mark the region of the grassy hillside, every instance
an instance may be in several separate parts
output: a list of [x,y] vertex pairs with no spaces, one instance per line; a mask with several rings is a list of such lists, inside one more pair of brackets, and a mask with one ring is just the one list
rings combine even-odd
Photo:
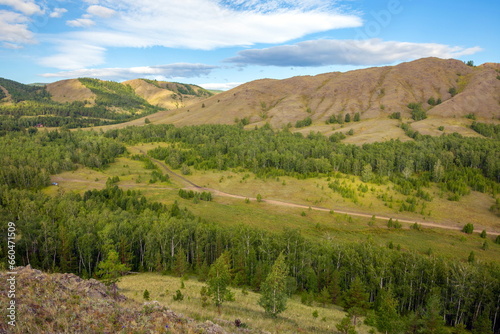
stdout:
[[[120,291],[127,297],[141,302],[145,301],[143,297],[144,289],[150,293],[150,299],[170,308],[175,312],[183,314],[198,321],[203,322],[208,320],[216,323],[231,332],[237,332],[233,322],[238,318],[243,324],[244,330],[256,333],[319,333],[331,333],[336,331],[336,326],[346,314],[341,307],[312,302],[310,306],[301,303],[300,296],[295,295],[287,301],[287,310],[281,314],[275,319],[265,314],[263,308],[257,304],[261,294],[239,288],[231,288],[235,298],[234,301],[225,303],[222,308],[222,314],[218,315],[217,308],[211,303],[206,306],[202,306],[200,291],[207,283],[198,281],[194,278],[186,279],[164,275],[147,273],[148,274],[130,275],[122,278],[119,284]],[[361,334],[368,333],[371,327],[361,324],[355,329]],[[178,289],[183,294],[183,300],[174,301],[173,297]],[[316,310],[317,317],[312,316]]]
[[25,85],[10,80],[0,79],[0,91],[3,97],[0,101],[0,118],[2,122],[0,130],[5,131],[16,131],[31,127],[59,127],[76,128],[118,123],[127,121],[159,111],[161,108],[150,105],[147,101],[140,97],[128,86],[113,82],[94,79],[67,80],[49,85],[45,87]]
[[[482,122],[499,123],[500,111],[500,82],[498,78],[499,64],[486,64],[472,68],[459,60],[427,58],[395,66],[370,68],[342,73],[336,72],[278,80],[265,79],[253,81],[181,109],[175,112],[161,113],[150,119],[152,123],[184,125],[242,123],[248,127],[261,126],[268,123],[275,128],[290,126],[292,130],[302,132],[319,131],[326,134],[354,130],[353,135],[347,138],[346,142],[359,143],[406,138],[399,128],[403,123],[408,123],[422,133],[439,136],[443,131],[447,133],[456,132],[466,135],[475,135],[466,128],[471,123],[465,117],[473,117]],[[411,105],[420,105],[423,117],[415,118]],[[312,121],[306,127],[296,128],[296,124],[308,118]],[[341,119],[343,124],[332,124],[332,118]],[[400,114],[397,120],[389,118],[396,113]],[[361,122],[353,122],[357,113]],[[141,120],[129,124],[141,125]],[[348,114],[351,122],[344,122]]]
[[213,95],[212,93],[198,86],[180,83],[176,83],[144,79],[137,79],[133,80],[127,81],[122,84],[131,86],[137,94],[145,99],[150,103],[168,109],[176,109],[191,105]]

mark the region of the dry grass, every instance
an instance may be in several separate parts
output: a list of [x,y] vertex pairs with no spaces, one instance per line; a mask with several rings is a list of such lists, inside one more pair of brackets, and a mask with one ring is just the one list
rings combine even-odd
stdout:
[[[249,118],[250,126],[269,124],[276,128],[280,128],[289,123],[294,125],[296,121],[311,117],[314,125],[298,131],[314,131],[329,132],[329,128],[322,125],[332,115],[360,112],[362,121],[377,120],[374,124],[368,123],[350,124],[345,128],[354,127],[355,135],[346,142],[360,143],[399,138],[404,138],[401,131],[395,131],[393,127],[384,127],[388,116],[393,112],[401,112],[404,117],[409,117],[408,103],[422,103],[425,109],[431,108],[427,103],[430,97],[442,99],[443,103],[429,110],[428,115],[450,119],[443,122],[451,127],[447,131],[475,135],[460,124],[453,130],[453,117],[460,118],[469,113],[474,113],[478,118],[485,119],[498,118],[500,81],[496,79],[497,73],[493,66],[481,66],[472,68],[457,60],[446,60],[434,58],[426,58],[390,67],[378,67],[342,73],[327,73],[315,76],[294,77],[282,80],[256,80],[178,110],[159,113],[154,116],[148,116],[152,123],[164,124],[169,123],[179,126],[205,124],[233,124],[235,119]],[[144,124],[144,118],[127,123],[106,127],[102,129]],[[422,131],[435,135],[440,135],[434,130],[434,125],[423,122]],[[460,83],[460,93],[453,97],[448,92],[449,88]]]
[[96,96],[93,92],[88,88],[83,85],[78,79],[69,79],[55,82],[47,85],[46,87],[47,91],[51,94],[54,101],[62,103],[78,101],[87,101],[94,104]]
[[[301,304],[297,295],[287,301],[287,309],[275,319],[267,316],[258,304],[259,294],[249,291],[245,295],[241,289],[232,288],[235,298],[234,302],[223,303],[221,316],[217,313],[217,309],[213,304],[206,307],[201,307],[200,290],[205,284],[194,279],[190,279],[184,282],[185,288],[181,289],[181,278],[149,273],[123,277],[119,285],[120,290],[125,296],[144,302],[143,293],[145,289],[149,290],[151,299],[155,300],[173,310],[200,321],[210,320],[226,328],[230,324],[234,323],[234,319],[239,319],[247,325],[249,329],[266,331],[272,333],[331,333],[335,330],[335,326],[346,314],[337,306],[323,307],[319,305],[308,306]],[[185,298],[181,301],[172,301],[176,290],[180,290]],[[361,333],[368,333],[369,327],[362,325],[356,329]],[[318,319],[312,316],[313,310],[317,310],[319,314]]]

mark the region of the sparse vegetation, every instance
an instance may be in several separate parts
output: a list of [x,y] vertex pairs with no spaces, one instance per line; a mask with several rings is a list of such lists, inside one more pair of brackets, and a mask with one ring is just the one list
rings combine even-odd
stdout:
[[401,119],[401,112],[394,112],[388,116],[390,117],[388,118],[395,119]]
[[303,120],[299,121],[296,122],[295,127],[298,128],[306,127],[311,125],[312,123],[312,119],[309,117],[308,117]]
[[412,119],[414,119],[416,121],[422,120],[427,118],[427,116],[426,111],[425,111],[420,103],[410,103],[409,105],[408,103],[408,108],[411,109]]

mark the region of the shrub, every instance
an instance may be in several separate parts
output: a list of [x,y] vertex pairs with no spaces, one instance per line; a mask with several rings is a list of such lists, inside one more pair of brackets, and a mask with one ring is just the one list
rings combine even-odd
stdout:
[[390,116],[389,114],[389,118],[392,119],[401,119],[401,112],[393,112]]
[[174,296],[173,295],[173,300],[176,301],[182,301],[184,298],[184,296],[180,290],[176,290],[176,292]]
[[474,113],[470,113],[466,115],[465,118],[473,120],[476,120],[476,117]]
[[306,118],[306,119],[299,121],[296,122],[295,126],[296,128],[300,128],[308,126],[312,124],[312,119],[309,117]]
[[474,230],[474,225],[470,223],[468,223],[463,227],[462,232],[463,232],[467,234],[472,234]]
[[425,111],[420,103],[409,103],[407,107],[410,109],[411,109],[412,118],[416,121],[422,120],[428,117]]

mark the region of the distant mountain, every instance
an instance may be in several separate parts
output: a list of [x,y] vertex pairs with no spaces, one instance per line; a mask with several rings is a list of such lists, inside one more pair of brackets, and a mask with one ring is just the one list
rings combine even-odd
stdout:
[[150,104],[169,109],[176,109],[191,105],[207,98],[215,94],[196,85],[194,85],[144,79],[137,79],[123,82],[124,85],[128,85],[132,87],[136,94],[147,100]]
[[133,80],[123,83],[86,78],[64,80],[45,85],[25,85],[11,80],[0,78],[0,130],[9,131],[35,126],[44,126],[53,127],[66,126],[71,128],[80,127],[97,126],[124,122],[155,113],[161,110],[180,108],[209,97],[214,94],[198,86],[179,83],[173,83],[141,79]]
[[341,72],[328,73],[315,76],[302,76],[281,80],[266,79],[253,81],[184,108],[183,112],[165,116],[161,123],[171,122],[181,125],[211,123],[234,123],[235,119],[247,119],[250,124],[261,124],[266,122],[276,127],[292,124],[309,117],[312,124],[324,124],[333,116],[350,114],[351,119],[358,112],[361,120],[386,118],[393,113],[399,112],[403,118],[411,118],[412,109],[407,106],[416,105],[429,116],[452,117],[462,117],[472,113],[475,117],[488,119],[500,117],[500,64],[488,63],[475,67],[469,66],[461,61],[452,59],[426,58],[393,66],[371,68],[340,73]]

